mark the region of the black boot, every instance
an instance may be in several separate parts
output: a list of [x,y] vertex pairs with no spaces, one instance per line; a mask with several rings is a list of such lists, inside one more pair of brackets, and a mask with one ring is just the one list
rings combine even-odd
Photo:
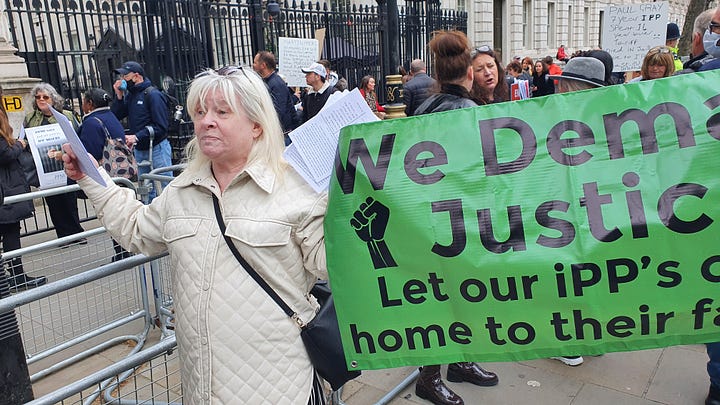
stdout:
[[436,405],[464,405],[462,398],[447,387],[441,379],[440,368],[439,364],[430,366],[423,366],[416,382],[415,392],[418,397],[430,401]]
[[453,363],[448,365],[447,376],[448,381],[455,382],[461,382],[465,381],[480,386],[493,386],[497,385],[499,380],[497,375],[490,371],[485,370],[475,363],[471,362],[460,362],[458,363]]
[[13,276],[8,277],[9,287],[10,291],[13,292],[34,288],[43,285],[47,283],[47,279],[43,276],[39,277],[34,277],[28,276],[24,273],[20,273]]

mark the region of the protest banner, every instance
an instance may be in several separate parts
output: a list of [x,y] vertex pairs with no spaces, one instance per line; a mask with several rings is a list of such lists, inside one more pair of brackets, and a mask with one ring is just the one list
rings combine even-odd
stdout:
[[720,337],[720,249],[717,244],[720,214],[720,182],[716,163],[720,150],[720,88],[720,70],[617,86],[346,127],[341,132],[325,222],[327,262],[348,364],[363,370],[462,361],[513,361],[562,355],[584,355],[714,341]]
[[603,49],[613,56],[613,72],[622,72],[640,70],[643,59],[649,49],[655,46],[665,45],[666,28],[668,17],[668,2],[657,1],[659,2],[636,4],[610,5],[603,10],[603,21],[601,43]]

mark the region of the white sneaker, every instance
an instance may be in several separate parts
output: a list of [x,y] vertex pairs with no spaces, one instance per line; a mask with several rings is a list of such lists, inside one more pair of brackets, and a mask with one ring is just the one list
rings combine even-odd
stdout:
[[577,366],[581,365],[584,361],[584,360],[582,356],[560,356],[556,357],[551,357],[551,359],[557,360],[569,366]]

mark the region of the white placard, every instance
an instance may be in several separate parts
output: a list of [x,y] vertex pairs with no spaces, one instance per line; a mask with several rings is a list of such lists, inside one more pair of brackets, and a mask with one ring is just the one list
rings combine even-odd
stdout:
[[300,69],[308,67],[313,63],[317,61],[318,49],[318,41],[315,39],[307,39],[279,37],[279,50],[278,54],[279,68],[279,73],[283,75],[289,87],[306,87],[305,75]]
[[44,189],[62,186],[66,185],[67,179],[62,162],[56,160],[52,158],[48,157],[48,152],[52,149],[60,151],[62,144],[66,142],[66,138],[59,124],[50,124],[29,128],[25,128],[24,133],[32,153],[37,171],[40,184],[40,189]]
[[665,40],[668,16],[668,2],[655,2],[641,4],[609,5],[604,10],[601,44],[603,49],[612,55],[614,65],[613,72],[620,72],[640,70],[643,59],[649,49],[655,46],[665,45]]

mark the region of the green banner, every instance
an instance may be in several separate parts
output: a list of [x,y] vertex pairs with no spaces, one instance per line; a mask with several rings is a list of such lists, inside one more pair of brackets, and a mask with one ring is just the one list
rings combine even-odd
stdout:
[[720,70],[527,100],[346,127],[341,132],[325,225],[328,266],[347,360],[361,370],[462,361],[511,361],[562,355],[586,355],[720,340],[720,176]]

